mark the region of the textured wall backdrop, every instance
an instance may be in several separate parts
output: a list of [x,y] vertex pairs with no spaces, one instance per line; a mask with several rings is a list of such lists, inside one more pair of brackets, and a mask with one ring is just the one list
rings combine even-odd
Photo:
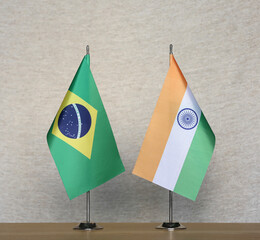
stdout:
[[99,222],[105,221],[118,222],[159,222],[168,218],[168,191],[131,174],[168,68],[168,45],[173,42],[175,56],[216,136],[216,148],[196,203],[174,194],[174,217],[180,221],[203,222],[260,222],[259,202],[260,188],[259,164],[260,74],[260,37],[259,20],[260,4],[259,0],[243,1],[165,1],[161,0],[145,1],[98,0],[94,1],[50,1],[9,0],[1,2],[0,17],[0,60],[1,72],[0,153],[1,164],[0,171],[0,222],[79,222],[85,218],[85,195],[69,201],[59,175],[46,143],[46,134],[85,52],[85,45],[89,43],[91,51],[91,68],[108,114],[125,168],[126,172],[92,191],[92,219]]

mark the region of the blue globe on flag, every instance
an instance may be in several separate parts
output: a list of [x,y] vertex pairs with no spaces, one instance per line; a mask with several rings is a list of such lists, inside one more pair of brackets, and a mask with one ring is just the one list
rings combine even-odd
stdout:
[[65,136],[69,138],[76,139],[80,138],[86,135],[88,132],[91,126],[91,116],[87,108],[80,104],[73,103],[65,107],[60,114],[58,121],[58,126],[61,133]]

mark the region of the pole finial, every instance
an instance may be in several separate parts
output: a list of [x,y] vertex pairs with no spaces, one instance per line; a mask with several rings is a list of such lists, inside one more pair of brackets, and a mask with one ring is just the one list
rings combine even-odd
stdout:
[[169,54],[173,54],[173,44],[170,44],[169,47]]
[[89,45],[86,45],[86,55],[89,55]]

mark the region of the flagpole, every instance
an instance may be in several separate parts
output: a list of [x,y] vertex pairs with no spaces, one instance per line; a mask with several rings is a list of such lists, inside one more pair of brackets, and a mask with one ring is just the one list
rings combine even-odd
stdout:
[[[171,224],[173,221],[173,191],[169,190],[169,223]],[[169,65],[170,67],[171,60],[170,58],[173,53],[173,44],[170,44],[169,47]]]
[[[169,222],[164,222],[160,225],[155,228],[160,229],[168,229],[168,231],[172,231],[176,229],[186,229],[186,227],[182,225],[178,222],[173,222],[173,191],[169,190]],[[169,47],[169,67],[171,63],[171,57],[173,54],[173,44],[170,44]]]
[[87,192],[86,193],[86,223],[90,223],[90,191],[89,191]]
[[[90,191],[86,192],[86,222],[87,224],[90,223]],[[89,45],[86,45],[86,55],[89,55]]]
[[[173,44],[171,44],[169,45],[169,54],[171,55],[171,54],[173,54]],[[169,65],[170,65],[170,61],[169,61]],[[169,60],[170,60],[170,59]]]
[[[78,225],[79,226],[72,228],[75,230],[99,230],[104,228],[100,226],[95,223],[91,223],[90,220],[90,190],[86,192],[86,222],[83,222]],[[86,55],[90,55],[89,46],[90,45],[86,45]]]
[[173,192],[169,190],[169,223],[172,223],[173,219],[173,202],[172,204],[173,198]]
[[[172,223],[173,219],[173,193],[170,189],[169,191],[169,223]],[[170,65],[171,61],[170,58],[172,53],[173,55],[173,44],[170,44],[169,47],[169,67]]]
[[[86,192],[86,222],[87,224],[90,223],[90,191]],[[89,55],[89,45],[86,45],[86,55]]]

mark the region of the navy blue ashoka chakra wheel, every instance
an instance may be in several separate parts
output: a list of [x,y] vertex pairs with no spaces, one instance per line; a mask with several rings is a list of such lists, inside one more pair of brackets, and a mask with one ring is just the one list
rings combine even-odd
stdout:
[[193,110],[189,108],[185,108],[178,112],[177,119],[179,126],[186,130],[189,130],[195,128],[198,123],[198,118],[197,113]]

